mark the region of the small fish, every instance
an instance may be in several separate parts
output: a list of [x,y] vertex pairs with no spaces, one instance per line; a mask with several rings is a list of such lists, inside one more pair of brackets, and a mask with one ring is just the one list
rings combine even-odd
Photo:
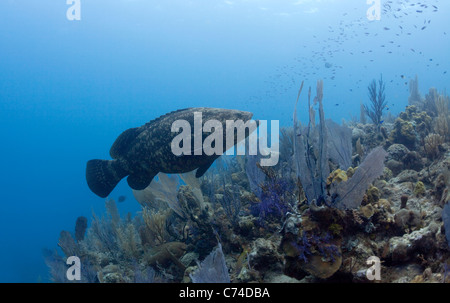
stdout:
[[339,106],[339,103],[336,103],[335,106]]
[[381,119],[380,124],[383,124],[384,122],[384,120],[382,120]]
[[122,195],[118,197],[118,202],[120,202],[120,203],[125,201],[126,200],[126,196]]

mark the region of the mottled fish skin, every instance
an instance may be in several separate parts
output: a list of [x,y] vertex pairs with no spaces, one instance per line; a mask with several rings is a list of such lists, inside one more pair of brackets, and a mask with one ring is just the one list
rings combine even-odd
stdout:
[[[208,120],[215,119],[222,123],[223,129],[225,132],[225,124],[226,120],[234,120],[241,119],[244,121],[251,119],[252,115],[251,113],[233,110],[228,110],[212,108],[190,108],[192,109],[181,110],[164,116],[143,126],[145,129],[138,138],[137,142],[130,151],[128,159],[138,159],[138,163],[134,163],[130,166],[140,165],[166,173],[183,173],[188,172],[209,163],[220,156],[193,155],[179,156],[174,155],[171,150],[171,143],[173,139],[179,133],[171,132],[172,123],[178,120],[187,120],[191,126],[191,130],[192,138],[194,137],[194,112],[201,112],[203,122]],[[210,134],[208,133],[203,133],[202,142]],[[192,139],[192,146],[194,144]]]
[[[151,121],[140,127],[125,131],[116,139],[110,151],[110,155],[115,160],[92,160],[87,163],[86,176],[90,189],[99,196],[106,197],[114,188],[117,183],[124,177],[128,175],[128,183],[132,189],[141,190],[148,186],[155,175],[160,172],[169,173],[184,173],[200,168],[197,172],[197,177],[201,176],[207,169],[220,155],[193,155],[194,137],[194,113],[202,112],[202,122],[213,119],[219,121],[222,125],[224,136],[223,140],[225,145],[226,121],[229,120],[246,122],[251,119],[252,113],[243,111],[201,107],[178,110],[164,115]],[[191,127],[191,155],[184,155],[178,156],[174,155],[171,149],[171,142],[180,132],[171,132],[172,124],[178,120],[187,120]],[[202,143],[210,133],[202,133]],[[246,136],[250,135],[246,131]]]

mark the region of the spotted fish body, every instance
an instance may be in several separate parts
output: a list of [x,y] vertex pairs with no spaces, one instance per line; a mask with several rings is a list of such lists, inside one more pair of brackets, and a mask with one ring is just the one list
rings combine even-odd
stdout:
[[[194,113],[201,113],[203,122],[214,119],[222,123],[224,151],[230,146],[225,146],[226,120],[241,120],[245,122],[251,119],[252,113],[243,111],[202,107],[179,110],[167,114],[153,120],[140,127],[128,129],[117,138],[110,150],[110,155],[113,160],[103,160],[95,159],[87,162],[86,177],[89,188],[100,197],[107,197],[122,178],[128,176],[127,181],[131,189],[141,190],[147,187],[159,172],[169,173],[184,173],[197,169],[196,177],[201,177],[219,156],[214,154],[209,156],[203,153],[199,155],[194,155]],[[178,133],[171,131],[173,123],[178,120],[185,120],[190,124],[191,132],[191,155],[176,155],[172,152],[171,143]],[[209,133],[202,131],[202,143]],[[250,135],[247,131],[245,136]],[[235,138],[234,144],[238,143]]]

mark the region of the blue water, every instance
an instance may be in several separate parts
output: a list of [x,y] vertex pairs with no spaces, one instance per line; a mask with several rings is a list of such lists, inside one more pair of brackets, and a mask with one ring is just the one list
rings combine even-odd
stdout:
[[[407,104],[409,80],[418,75],[422,96],[432,87],[445,90],[449,81],[450,28],[448,23],[449,1],[419,1],[428,7],[422,7],[414,1],[381,1],[384,8],[379,21],[367,21],[366,12],[369,7],[364,0],[331,1],[299,0],[224,1],[206,0],[81,0],[81,20],[69,21],[65,14],[69,7],[65,0],[1,0],[0,5],[0,157],[1,161],[0,230],[0,282],[48,282],[48,270],[42,258],[42,248],[56,248],[60,230],[73,231],[76,218],[81,215],[91,218],[92,213],[104,213],[104,200],[91,193],[85,181],[85,162],[93,158],[108,159],[110,145],[123,130],[141,125],[167,112],[181,108],[199,106],[233,108],[252,111],[258,119],[280,120],[280,125],[291,125],[294,104],[301,81],[314,88],[318,79],[324,79],[324,99],[325,115],[339,122],[359,115],[360,103],[368,102],[367,85],[382,74],[386,84],[386,96],[393,114],[399,113]],[[140,208],[123,180],[110,197],[127,196],[126,202],[118,204],[120,212],[137,212]],[[306,119],[305,111],[299,113],[300,119]],[[305,105],[306,88],[301,102]]]

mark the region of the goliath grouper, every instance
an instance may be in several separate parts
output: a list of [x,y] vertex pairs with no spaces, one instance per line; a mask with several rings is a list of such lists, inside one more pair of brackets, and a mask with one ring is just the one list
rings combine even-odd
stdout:
[[[202,121],[215,120],[219,121],[222,126],[224,152],[232,146],[226,146],[226,120],[247,122],[252,118],[252,113],[243,111],[203,107],[201,108],[191,108],[174,111],[153,120],[140,127],[128,129],[117,138],[110,149],[110,155],[114,160],[103,160],[95,159],[87,162],[86,177],[89,188],[100,197],[107,197],[123,177],[128,176],[127,181],[131,188],[137,190],[144,190],[159,172],[168,173],[185,173],[197,169],[196,178],[200,178],[220,155],[216,154],[208,155],[203,152],[199,155],[198,150],[194,150],[194,132],[198,122],[194,126],[194,113],[201,113]],[[172,124],[178,120],[188,121],[191,131],[191,144],[190,155],[175,155],[172,151],[171,142],[180,132],[172,132]],[[202,143],[212,133],[202,132]],[[245,137],[255,130],[248,127],[245,131]],[[237,144],[238,136],[234,135],[233,145]]]

